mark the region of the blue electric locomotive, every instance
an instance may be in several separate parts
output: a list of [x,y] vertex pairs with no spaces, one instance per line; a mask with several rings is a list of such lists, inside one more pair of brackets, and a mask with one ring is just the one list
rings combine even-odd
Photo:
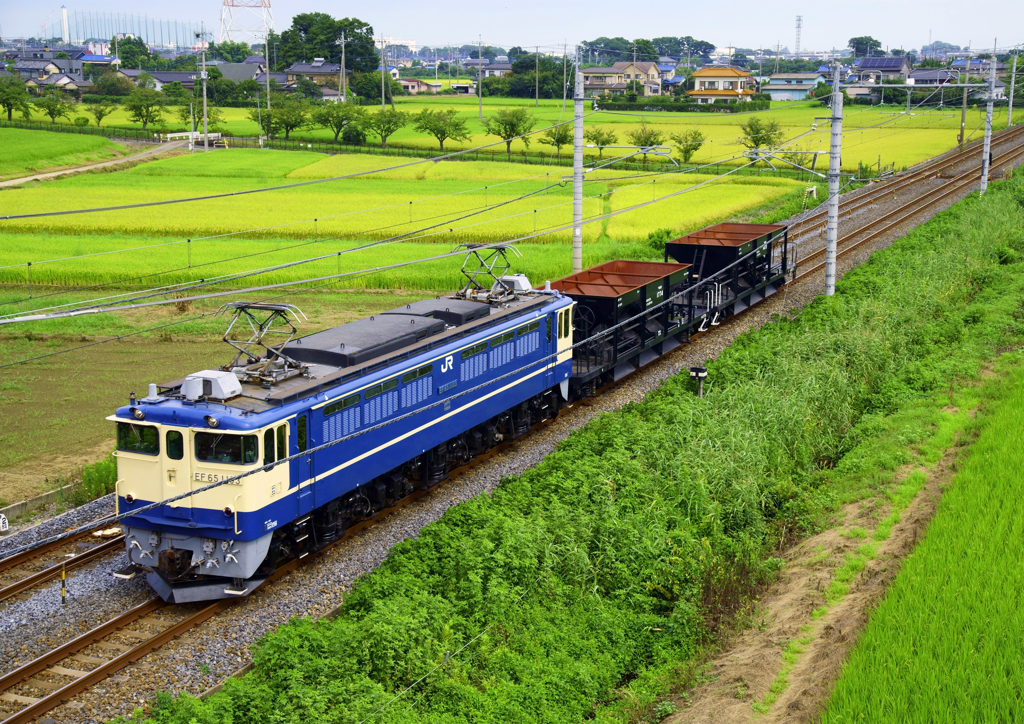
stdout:
[[[303,556],[337,538],[350,525],[407,496],[413,489],[433,487],[453,469],[502,441],[523,435],[536,423],[555,416],[567,397],[572,353],[571,299],[558,292],[533,291],[523,275],[503,276],[492,290],[468,289],[454,296],[419,302],[297,339],[288,315],[297,311],[287,305],[234,303],[230,308],[253,327],[254,336],[242,344],[224,338],[240,351],[231,364],[161,385],[150,385],[150,395],[119,409],[110,419],[117,423],[118,513],[122,513],[309,451],[308,455],[124,520],[130,565],[122,578],[144,569],[151,586],[167,601],[183,602],[245,595],[264,580],[280,562]],[[313,448],[370,428],[367,432],[316,452]],[[269,339],[277,331],[288,339],[275,345]],[[255,354],[254,342],[267,351]]]

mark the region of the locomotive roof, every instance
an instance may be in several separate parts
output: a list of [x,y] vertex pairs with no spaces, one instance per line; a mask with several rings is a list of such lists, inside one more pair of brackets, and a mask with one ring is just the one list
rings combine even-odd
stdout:
[[720,223],[700,230],[679,238],[674,239],[669,243],[709,246],[741,246],[749,242],[760,240],[788,228],[784,225],[731,223]]
[[[258,413],[317,394],[349,381],[383,370],[431,350],[536,310],[554,300],[551,295],[532,293],[496,307],[483,303],[447,297],[425,300],[309,335],[291,342],[285,349],[289,356],[302,348],[296,359],[307,364],[309,375],[292,377],[267,388],[243,382],[241,395],[225,401],[224,405],[245,411]],[[182,386],[184,377],[159,386],[165,392]]]

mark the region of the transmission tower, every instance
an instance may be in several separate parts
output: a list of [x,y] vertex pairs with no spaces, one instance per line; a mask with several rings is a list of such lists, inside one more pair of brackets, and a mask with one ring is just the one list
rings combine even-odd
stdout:
[[264,40],[269,31],[274,30],[274,24],[270,0],[223,0],[219,42],[231,41],[236,42],[244,42],[250,44]]
[[801,43],[802,16],[798,15],[796,17],[796,29],[795,46],[794,55],[799,55],[800,51]]

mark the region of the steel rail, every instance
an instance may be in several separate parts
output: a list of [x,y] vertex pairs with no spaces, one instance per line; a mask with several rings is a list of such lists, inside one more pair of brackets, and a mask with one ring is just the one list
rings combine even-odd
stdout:
[[76,542],[90,537],[93,533],[106,527],[104,521],[108,521],[113,516],[107,516],[97,522],[97,526],[76,536],[47,544],[34,549],[26,550],[6,558],[0,559],[0,573],[19,566],[36,559],[71,542]]
[[[873,204],[886,195],[905,190],[924,179],[944,171],[966,160],[980,149],[971,148],[967,153],[959,153],[923,166],[909,174],[875,186],[866,193],[850,200],[840,207],[840,216],[847,215]],[[805,236],[817,227],[823,227],[827,224],[826,211],[820,207],[817,211],[791,225],[788,230],[791,236]],[[1024,126],[1017,126],[996,136],[995,142],[1001,144],[1014,140],[1024,132]]]
[[[922,196],[896,210],[897,213],[911,206],[916,206],[901,217],[873,231],[864,238],[845,246],[836,255],[841,256],[875,239],[938,203],[978,181],[977,172],[973,170],[963,174],[951,183]],[[1020,147],[994,159],[993,168],[1003,166],[1024,157],[1024,147]],[[793,283],[811,275],[824,268],[824,261],[796,276]],[[845,236],[842,241],[847,241],[870,229],[879,222],[873,222]],[[803,263],[825,254],[825,249],[820,249],[804,257]],[[920,200],[939,192],[937,197],[917,206]]]
[[120,534],[116,537],[105,540],[99,545],[67,559],[50,567],[29,575],[5,587],[0,590],[0,601],[3,601],[36,586],[60,576],[62,572],[70,571],[106,554],[122,545],[124,541],[124,536]]

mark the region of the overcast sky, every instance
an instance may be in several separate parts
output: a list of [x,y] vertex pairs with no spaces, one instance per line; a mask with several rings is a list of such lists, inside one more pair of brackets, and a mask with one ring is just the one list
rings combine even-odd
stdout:
[[[815,51],[845,46],[850,36],[871,35],[890,48],[919,48],[931,39],[980,48],[990,48],[996,35],[1001,48],[1024,42],[1024,6],[1017,0],[985,0],[981,3],[947,0],[863,0],[853,3],[798,2],[794,0],[777,0],[773,3],[724,1],[679,3],[658,2],[645,6],[608,0],[553,2],[549,0],[511,0],[429,3],[417,0],[343,4],[309,0],[272,0],[277,30],[287,28],[294,13],[324,11],[336,17],[353,16],[371,24],[376,32],[416,41],[420,45],[473,43],[482,34],[484,42],[505,47],[538,45],[552,47],[605,35],[630,38],[689,35],[722,46],[748,47],[795,46],[795,15],[803,14],[802,48]],[[178,0],[172,3],[143,0],[103,0],[80,4],[66,0],[68,10],[146,14],[154,18],[207,23],[218,37],[221,4],[216,0]],[[51,10],[59,7],[58,0],[45,0],[41,3],[0,0],[0,31],[4,36],[35,35]]]

